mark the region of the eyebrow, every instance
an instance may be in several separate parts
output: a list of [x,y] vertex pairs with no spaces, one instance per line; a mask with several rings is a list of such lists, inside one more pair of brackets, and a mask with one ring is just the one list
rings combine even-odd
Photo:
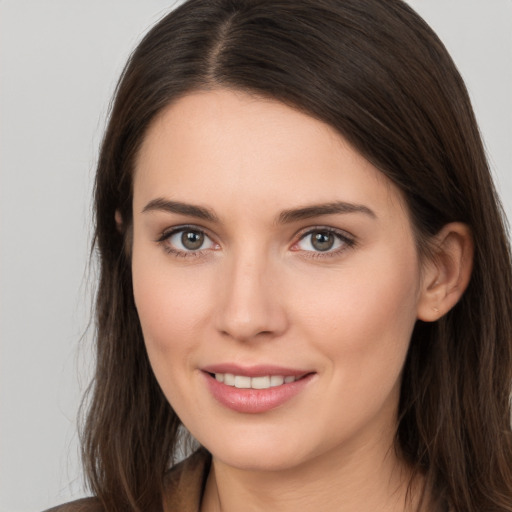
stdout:
[[[376,214],[370,209],[363,205],[350,203],[339,201],[284,210],[277,217],[275,222],[278,224],[285,224],[324,215],[355,213],[362,213],[376,219]],[[162,198],[152,199],[143,209],[142,212],[161,211],[180,214],[215,223],[219,222],[217,215],[210,209],[200,206],[182,202],[169,200]]]
[[146,205],[142,211],[143,213],[153,211],[161,211],[180,214],[211,222],[218,222],[218,218],[213,211],[207,208],[191,204],[168,200],[163,198],[159,198],[152,200]]
[[363,205],[344,202],[338,201],[340,202],[332,202],[323,204],[313,205],[295,209],[285,210],[278,215],[277,222],[281,224],[290,223],[302,220],[324,215],[355,213],[362,213],[373,218],[377,217],[375,213],[370,209]]

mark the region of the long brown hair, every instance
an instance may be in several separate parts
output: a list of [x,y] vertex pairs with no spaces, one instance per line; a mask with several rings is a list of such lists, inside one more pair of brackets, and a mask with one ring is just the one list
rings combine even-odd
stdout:
[[[426,23],[401,0],[189,0],[161,20],[144,38],[131,57],[120,79],[100,154],[95,191],[96,246],[101,272],[97,300],[97,362],[87,419],[82,434],[84,463],[91,489],[108,511],[147,511],[160,502],[165,471],[174,463],[179,440],[180,422],[158,386],[149,364],[133,298],[129,250],[132,213],[132,174],[135,156],[150,123],[165,106],[190,91],[220,87],[249,91],[281,101],[331,125],[403,191],[416,232],[419,251],[425,250],[428,239],[448,222],[461,221],[470,226],[475,244],[474,267],[470,285],[458,304],[438,322],[416,324],[403,374],[396,441],[397,451],[425,480],[434,500],[461,512],[512,511],[512,449],[510,419],[510,395],[512,379],[512,264],[501,207],[491,179],[483,147],[466,88],[446,49]],[[115,224],[115,210],[121,213],[125,228],[120,231]]]

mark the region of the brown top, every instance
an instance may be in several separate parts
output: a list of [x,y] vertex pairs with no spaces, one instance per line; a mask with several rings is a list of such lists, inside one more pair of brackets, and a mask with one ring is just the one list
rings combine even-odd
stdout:
[[199,512],[201,500],[209,471],[211,462],[211,456],[206,450],[200,449],[188,458],[173,468],[166,476],[165,485],[164,512]]
[[[200,504],[210,465],[211,457],[204,449],[200,449],[192,455],[171,469],[167,474],[165,478],[165,494],[163,502],[163,512],[199,512]],[[85,498],[55,507],[45,512],[105,512],[105,510],[96,498]]]

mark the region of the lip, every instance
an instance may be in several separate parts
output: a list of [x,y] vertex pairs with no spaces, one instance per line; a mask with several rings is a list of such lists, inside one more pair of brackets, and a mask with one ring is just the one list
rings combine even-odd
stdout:
[[[216,401],[225,407],[239,413],[254,414],[267,412],[284,404],[302,392],[309,384],[314,377],[315,372],[272,366],[261,365],[249,367],[242,367],[232,364],[222,364],[202,368],[201,373],[210,392]],[[241,389],[218,382],[212,374],[217,373],[230,373],[244,376],[255,377],[269,375],[294,376],[299,380],[266,389]]]
[[237,375],[252,377],[256,377],[270,375],[276,375],[300,377],[314,372],[310,370],[294,369],[272,365],[263,365],[243,366],[231,363],[223,363],[203,367],[200,369],[204,372],[211,373],[229,373]]

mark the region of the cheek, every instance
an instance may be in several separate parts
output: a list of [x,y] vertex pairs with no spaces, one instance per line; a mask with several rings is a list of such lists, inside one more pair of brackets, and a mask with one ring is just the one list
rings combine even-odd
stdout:
[[303,297],[317,297],[304,303],[304,314],[308,310],[309,320],[303,324],[307,337],[316,350],[324,355],[324,364],[322,370],[330,392],[322,390],[316,398],[319,418],[330,417],[334,436],[338,435],[339,425],[343,425],[343,433],[360,432],[364,426],[373,424],[373,419],[387,417],[387,425],[392,425],[395,417],[402,371],[416,317],[416,306],[419,273],[415,264],[395,265],[394,258],[379,258],[379,264],[366,265],[362,268],[345,268],[337,278],[325,282],[325,294],[308,294],[303,289]]
[[134,244],[132,267],[134,297],[146,345],[150,358],[156,362],[156,357],[171,353],[170,361],[194,349],[199,339],[198,333],[205,327],[205,320],[208,316],[208,310],[213,301],[211,287],[203,272],[199,272],[192,267],[186,268],[173,268],[168,262],[165,254],[158,254],[159,251],[146,251]]
[[213,302],[204,279],[200,283],[194,271],[185,272],[181,269],[172,269],[165,261],[166,257],[154,258],[149,253],[146,259],[143,253],[134,251],[132,267],[134,296],[148,356],[155,376],[166,398],[176,411],[188,411],[187,398],[193,391],[190,387],[189,377],[194,368],[194,353],[198,350],[205,326],[204,318],[208,316],[206,309]]
[[409,250],[405,252],[371,254],[371,257],[358,259],[357,264],[340,268],[338,272],[321,280],[313,281],[300,292],[305,299],[301,311],[297,316],[308,319],[304,324],[308,332],[308,338],[315,341],[331,360],[333,367],[343,368],[344,373],[353,377],[379,375],[385,378],[399,375],[405,357],[416,320],[416,311],[419,289],[419,268],[415,253]]

